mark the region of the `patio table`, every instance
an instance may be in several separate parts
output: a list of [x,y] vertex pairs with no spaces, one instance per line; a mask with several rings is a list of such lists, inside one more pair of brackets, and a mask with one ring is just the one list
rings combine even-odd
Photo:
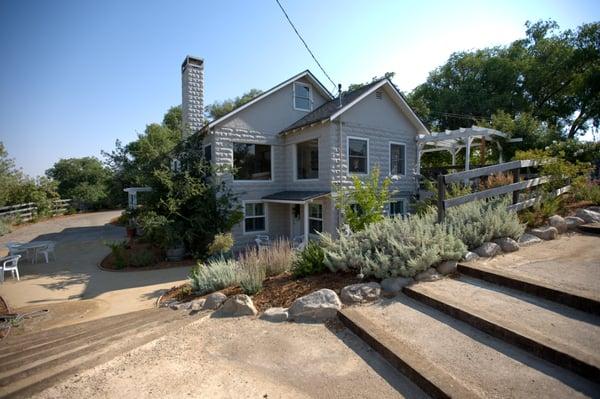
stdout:
[[19,248],[27,250],[28,256],[30,251],[33,252],[33,256],[31,259],[31,263],[34,264],[36,260],[37,256],[37,251],[40,249],[44,248],[48,245],[53,243],[53,241],[32,241],[32,242],[20,244]]

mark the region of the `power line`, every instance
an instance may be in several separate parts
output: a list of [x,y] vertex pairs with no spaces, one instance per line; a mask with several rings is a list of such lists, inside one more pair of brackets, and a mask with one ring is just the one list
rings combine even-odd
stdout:
[[321,70],[334,87],[335,88],[337,87],[336,83],[330,77],[322,66],[317,59],[293,23],[282,5],[279,0],[275,0],[279,6],[286,18],[289,23],[311,56]]

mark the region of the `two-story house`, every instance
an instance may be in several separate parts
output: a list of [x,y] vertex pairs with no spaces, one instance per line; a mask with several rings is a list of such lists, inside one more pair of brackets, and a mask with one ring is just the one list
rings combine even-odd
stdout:
[[387,211],[390,215],[406,213],[409,199],[416,193],[415,167],[417,160],[416,135],[430,133],[411,109],[401,94],[388,79],[382,79],[335,98],[308,69],[266,91],[251,101],[223,116],[208,123],[202,121],[204,60],[187,56],[182,66],[182,105],[184,129],[188,134],[204,134],[204,155],[215,165],[233,165],[235,173],[222,176],[237,194],[242,203],[244,220],[232,230],[237,248],[252,244],[257,235],[266,234],[274,238],[304,236],[306,240],[313,232],[328,232],[335,235],[342,220],[332,197],[332,186],[350,184],[352,175],[367,175],[375,166],[379,166],[382,177],[392,176],[394,196]]

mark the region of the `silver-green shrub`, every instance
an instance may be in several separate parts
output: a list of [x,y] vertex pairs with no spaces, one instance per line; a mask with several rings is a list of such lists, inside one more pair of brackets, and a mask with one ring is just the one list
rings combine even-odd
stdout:
[[382,278],[399,276],[410,277],[443,260],[459,260],[466,253],[467,249],[463,243],[447,230],[446,226],[435,223],[435,215],[429,212],[424,215],[407,218],[396,217],[368,225],[365,229],[347,237],[342,234],[339,240],[335,240],[324,234],[321,241],[325,252],[325,264],[332,271],[355,271],[367,276]]
[[240,278],[239,267],[236,261],[231,259],[226,259],[218,258],[209,261],[206,265],[200,263],[192,269],[189,275],[190,283],[193,290],[201,295],[209,293],[238,284]]

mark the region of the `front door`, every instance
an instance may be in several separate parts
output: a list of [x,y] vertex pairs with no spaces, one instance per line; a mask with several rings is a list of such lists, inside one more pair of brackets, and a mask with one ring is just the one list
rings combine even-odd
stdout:
[[304,216],[303,205],[299,204],[290,204],[290,210],[291,214],[290,215],[290,240],[297,236],[302,235],[304,231],[303,224]]

